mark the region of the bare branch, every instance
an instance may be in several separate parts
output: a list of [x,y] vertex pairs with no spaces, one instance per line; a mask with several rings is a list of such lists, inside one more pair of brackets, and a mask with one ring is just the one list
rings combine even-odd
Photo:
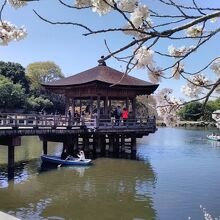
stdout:
[[55,22],[49,21],[49,20],[44,18],[41,16],[33,9],[34,13],[42,20],[50,24],[57,25],[68,25],[77,26],[82,28],[90,32],[91,34],[93,31],[91,29],[84,25],[78,23],[68,22]]
[[4,1],[1,7],[0,12],[0,21],[3,22],[2,19],[2,13],[5,6],[7,2],[7,0],[4,0]]

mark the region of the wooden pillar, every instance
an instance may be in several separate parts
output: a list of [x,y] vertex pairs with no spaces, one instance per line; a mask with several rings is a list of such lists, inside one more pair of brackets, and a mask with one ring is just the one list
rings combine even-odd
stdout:
[[73,114],[74,116],[75,110],[75,98],[72,98],[72,104]]
[[82,101],[80,97],[80,115],[82,115]]
[[68,147],[66,141],[63,141],[63,152],[66,152],[67,157],[69,154]]
[[100,154],[101,152],[101,139],[100,135],[94,135],[93,140],[93,149],[94,149],[96,153]]
[[107,115],[108,115],[108,96],[106,96],[104,102],[104,114]]
[[136,117],[136,98],[133,98],[132,101],[132,115],[135,119]]
[[125,152],[125,135],[121,135],[121,152]]
[[8,148],[8,179],[13,179],[14,177],[14,164],[15,166],[14,161],[14,147],[13,145],[9,145]]
[[108,116],[111,117],[111,99],[109,100],[108,111]]
[[148,110],[149,104],[149,96],[147,94],[147,116],[149,116],[149,108]]
[[98,94],[97,99],[97,127],[99,127],[100,113],[100,97]]
[[74,134],[73,142],[74,150],[78,151],[78,134],[76,134],[75,136]]
[[67,150],[65,151],[69,154],[67,155],[72,155],[73,157],[74,153],[74,138],[71,136],[67,136],[64,141],[63,144],[63,148]]
[[93,112],[93,97],[90,97],[90,113],[92,116]]
[[109,135],[109,147],[108,151],[112,153],[113,152],[114,144],[114,137],[111,135]]
[[116,154],[117,157],[119,153],[120,144],[119,137],[119,135],[115,135],[114,141],[115,139],[114,144],[114,150],[113,148],[114,154]]
[[101,143],[101,155],[104,156],[105,156],[106,150],[106,135],[103,135],[100,137],[101,141],[100,139]]
[[126,107],[129,112],[129,99],[130,98],[126,97]]
[[131,152],[135,152],[136,150],[136,137],[131,137]]
[[47,155],[47,147],[48,149],[47,141],[44,140],[43,143],[43,154]]
[[68,113],[70,102],[69,98],[67,96],[65,99],[65,105],[66,103],[65,110],[65,115],[69,114]]
[[88,152],[89,150],[89,136],[85,134],[83,137],[83,150]]

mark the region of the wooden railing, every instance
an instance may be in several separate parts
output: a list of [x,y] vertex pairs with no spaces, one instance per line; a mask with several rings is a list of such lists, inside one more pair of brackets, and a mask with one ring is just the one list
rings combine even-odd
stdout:
[[151,128],[156,128],[156,119],[153,117],[149,117],[145,118],[140,118],[128,119],[125,121],[121,120],[123,119],[117,120],[113,118],[109,119],[100,119],[99,122],[99,127],[103,128],[112,128],[110,127],[119,128],[136,128],[140,127]]
[[97,120],[96,118],[90,118],[78,117],[76,118],[63,115],[44,115],[22,114],[14,114],[0,113],[0,128],[11,128],[15,129],[20,128],[34,128],[36,129],[55,128],[59,129],[66,128],[82,127],[90,129],[103,128],[108,128],[106,129],[115,128],[113,129],[120,128],[156,128],[156,121],[154,117],[143,118],[127,119],[127,121],[119,120],[113,119],[115,118],[101,119]]
[[75,127],[84,126],[85,121],[81,118],[76,118],[70,117],[63,115],[42,115],[22,114],[12,114],[0,113],[0,127],[12,127],[14,128],[18,127],[22,128],[27,127],[43,128],[48,127],[55,127],[53,128],[60,127]]

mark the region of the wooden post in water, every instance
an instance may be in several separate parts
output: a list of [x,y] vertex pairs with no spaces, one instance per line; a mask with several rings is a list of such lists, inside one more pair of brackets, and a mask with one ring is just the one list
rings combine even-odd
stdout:
[[114,144],[114,146],[113,151],[116,156],[118,156],[119,152],[120,145],[119,136],[119,135],[115,135],[114,141],[115,139]]
[[125,152],[125,135],[122,134],[121,137],[121,152]]
[[109,147],[108,151],[111,153],[113,153],[114,143],[114,136],[110,135],[109,136]]
[[48,149],[47,141],[43,140],[43,154],[47,155],[47,147]]
[[101,146],[101,155],[104,156],[106,152],[106,136],[105,135],[101,135],[100,137],[101,141],[100,139],[101,144],[100,142]]
[[101,152],[101,136],[99,135],[96,136],[95,134],[94,139],[94,143],[96,143],[95,150],[96,148],[96,153],[100,154]]
[[14,147],[13,145],[9,145],[8,148],[8,177],[9,181],[10,179],[14,179]]
[[85,134],[83,136],[83,150],[87,152],[89,151],[89,135]]
[[74,151],[78,151],[78,134],[77,134],[75,135],[74,135],[73,139],[73,143]]
[[0,140],[0,144],[3,145],[9,146],[8,147],[8,179],[13,179],[14,177],[14,164],[15,166],[14,159],[14,147],[16,146],[20,146],[21,144],[21,137],[19,136],[14,136],[10,137],[6,136],[7,137],[1,137]]
[[131,153],[135,153],[136,151],[136,137],[131,137]]

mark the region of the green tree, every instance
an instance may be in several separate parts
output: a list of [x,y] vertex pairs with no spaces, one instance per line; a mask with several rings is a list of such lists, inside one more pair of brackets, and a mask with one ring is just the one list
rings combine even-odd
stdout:
[[207,121],[211,121],[213,120],[212,117],[212,113],[217,110],[220,109],[220,98],[219,98],[215,100],[212,100],[208,101],[205,107],[205,109],[204,113],[202,117],[202,119]]
[[212,113],[217,110],[220,109],[220,98],[217,99],[208,101],[203,112],[201,112],[201,111],[203,107],[203,103],[199,102],[196,102],[190,103],[184,106],[178,113],[179,117],[180,115],[181,120],[191,120],[195,121],[199,119],[207,121],[212,121]]
[[9,79],[3,76],[0,76],[0,106],[4,108],[4,109],[9,108],[23,108],[25,104],[26,100],[25,89],[19,84],[15,84]]
[[46,83],[63,78],[64,78],[64,76],[61,71],[60,67],[53,62],[49,61],[45,62],[36,62],[28,65],[26,69],[26,75],[30,81],[31,83],[31,89],[32,91],[41,89],[41,83]]
[[27,98],[27,109],[30,111],[39,111],[37,112],[44,110],[46,111],[47,109],[52,107],[53,105],[53,103],[49,100],[43,97],[36,97],[32,96]]
[[25,88],[25,91],[28,92],[29,90],[29,83],[26,77],[25,72],[25,68],[20,64],[19,63],[7,62],[0,61],[0,74],[10,79],[11,79],[14,84],[18,83],[22,85],[23,88]]
[[184,106],[178,113],[178,114],[182,120],[197,121],[201,116],[202,103],[198,102],[192,102],[194,103],[190,103]]

